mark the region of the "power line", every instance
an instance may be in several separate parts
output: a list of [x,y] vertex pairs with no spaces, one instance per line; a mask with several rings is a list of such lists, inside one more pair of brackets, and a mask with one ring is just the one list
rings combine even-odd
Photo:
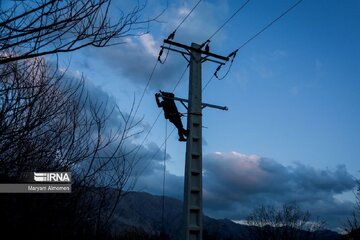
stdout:
[[290,7],[284,12],[267,25],[254,35],[242,44],[237,50],[239,50],[245,46],[254,39],[270,27],[276,22],[292,10],[302,2],[304,0],[300,0],[298,1]]
[[[167,40],[171,40],[174,39],[176,32],[179,28],[191,14],[200,3],[203,0],[199,0],[196,4],[191,10],[182,20],[175,29],[167,38]],[[164,45],[162,45],[161,48],[158,58],[158,61],[162,64],[164,64],[167,59],[168,55],[170,50],[167,51],[166,56],[164,60],[161,60],[161,57],[163,53]]]
[[[152,71],[145,87],[143,91],[142,95],[135,111],[133,119],[135,118],[142,101],[148,87],[150,83],[158,63],[163,63],[160,58],[162,54],[163,49],[161,49],[158,57],[158,61],[156,61],[156,63]],[[175,29],[169,36],[168,39],[171,38],[173,38],[176,32],[180,27],[192,13],[195,10],[202,0],[199,0],[191,10],[182,20]],[[168,54],[167,52],[166,58],[165,61],[167,58]],[[171,36],[173,37],[170,37]]]
[[302,2],[304,0],[299,0],[280,15],[268,24],[246,41],[238,48],[229,55],[229,57],[232,56],[232,59],[229,67],[226,73],[220,79],[217,75],[217,74],[220,69],[222,65],[219,65],[215,72],[212,76],[207,82],[203,88],[203,90],[208,86],[213,79],[215,77],[220,80],[224,79],[228,74],[229,73],[233,63],[235,57],[237,52],[238,51],[242,48],[244,47],[250,42],[257,37],[262,33],[269,28],[276,22],[292,10]]
[[191,10],[179,24],[175,29],[174,32],[176,32],[179,28],[191,14],[200,3],[202,0],[199,0],[196,4]]
[[165,188],[166,170],[166,166],[167,148],[166,140],[167,136],[167,122],[166,120],[165,127],[165,142],[164,153],[163,168],[163,172],[162,193],[162,227],[163,235],[165,232],[164,218],[165,208]]
[[[144,169],[145,169],[149,166],[153,159],[154,159],[161,149],[166,143],[166,142],[168,139],[173,133],[176,128],[177,127],[173,127],[172,131],[170,133],[163,143],[160,146],[157,151],[153,154],[148,163]],[[207,86],[215,75],[213,75],[211,79],[207,82],[205,86],[203,87],[202,92],[206,89]],[[181,80],[183,78],[184,74],[189,66],[188,64],[185,70],[181,76],[182,77],[178,80]],[[161,113],[161,110],[159,114],[157,117],[156,121],[154,123],[157,121]],[[173,91],[174,92],[176,87],[175,87]],[[143,157],[145,157],[144,155]]]
[[[245,46],[269,28],[276,22],[300,4],[303,0],[299,0],[271,22],[268,24],[258,32],[246,41],[238,48],[233,52],[236,52]],[[214,32],[209,38],[209,40],[219,32],[230,20],[248,4],[251,0],[247,0],[244,4],[239,7],[230,18],[225,21],[223,25],[219,27],[219,29]],[[157,61],[151,73],[146,86],[142,94],[141,98],[137,107],[135,111],[134,118],[136,115],[143,98],[146,91],[149,85],[157,65],[159,61]],[[176,28],[174,32],[178,31],[177,30],[185,21],[191,14],[200,3],[203,0],[199,0],[196,4],[180,23]],[[220,65],[217,71],[216,72],[208,81],[203,88],[203,90],[207,87],[214,77],[219,69],[220,69]],[[231,64],[228,70],[225,75],[220,79],[222,79],[229,73],[234,57],[231,62]],[[181,77],[179,80],[180,82],[185,72],[187,68],[186,68]],[[149,132],[146,136],[147,139],[147,137],[152,129],[152,127]],[[173,91],[175,90],[178,84],[179,83],[177,83]],[[155,122],[158,120],[159,114]]]
[[223,76],[219,78],[218,75],[219,70],[220,70],[223,65],[224,64],[220,64],[217,68],[215,72],[211,77],[206,83],[202,90],[203,92],[210,83],[215,76],[218,80],[221,80],[225,78],[228,74],[229,73],[232,66],[238,50],[236,50],[234,51],[228,55],[228,58],[231,58],[230,66],[229,66],[227,71],[226,72]]
[[[222,79],[226,77],[230,70],[235,57],[238,50],[239,50],[245,46],[251,41],[261,34],[263,32],[273,25],[276,22],[292,10],[304,0],[299,0],[271,22],[250,38],[245,42],[242,45],[229,55],[233,57],[229,68],[223,77],[222,77],[218,79]],[[229,18],[210,36],[208,40],[209,40],[217,34],[230,20],[248,4],[251,0],[247,0],[244,4],[239,7]],[[220,65],[215,73],[207,82],[203,88],[202,90],[203,92],[215,76],[216,77],[217,77],[217,73],[220,69],[222,65]],[[200,0],[183,20],[175,30],[176,31],[191,13],[198,5],[201,1],[202,0]],[[178,82],[181,81],[181,80],[189,65],[188,65],[183,73],[180,78]],[[173,91],[175,90],[178,84],[179,83],[177,83]]]
[[[152,78],[154,74],[156,68],[159,62],[163,64],[166,60],[168,56],[169,52],[169,50],[167,53],[164,61],[161,60],[161,56],[163,52],[163,47],[162,47],[159,53],[158,58],[152,70],[142,94],[131,121],[132,122],[135,118],[143,99],[147,89],[149,86]],[[175,35],[176,32],[185,21],[191,14],[200,3],[203,0],[199,0],[196,4],[175,29],[168,37],[168,39],[173,39]],[[147,133],[145,137],[141,143],[137,148],[134,155],[133,159],[136,159],[135,158],[141,147],[142,147],[150,133],[154,127],[160,116],[161,112],[160,110],[159,113],[156,118],[151,127]],[[188,64],[185,69],[181,75],[174,88],[173,89],[173,93],[181,81],[185,73],[189,66]],[[165,145],[167,140],[171,135],[175,129],[175,128],[173,128],[170,134],[166,137],[165,142]],[[143,170],[145,170],[151,162],[159,150],[155,153],[155,154],[151,159],[148,164]],[[163,196],[164,194],[165,177],[165,173],[164,171],[163,188]],[[164,211],[164,195],[163,197],[163,213]],[[166,159],[166,145],[165,147],[165,157]],[[159,149],[164,145],[164,143],[163,143]],[[164,168],[165,166],[165,159],[164,160]],[[164,221],[163,216],[162,217],[162,221]],[[167,135],[167,131],[166,129],[166,133]]]
[[182,73],[179,79],[175,85],[172,91],[173,94],[174,92],[180,83],[184,76],[189,66],[189,64],[188,64]]
[[202,89],[203,92],[209,84],[215,76],[215,74],[212,75],[212,76],[206,83]]
[[[147,164],[142,170],[139,175],[141,175],[149,166],[159,152],[160,152],[161,148],[165,145],[165,141],[167,141],[173,133],[175,131],[176,127],[173,127],[173,128],[166,138],[164,142],[160,145],[158,149],[151,157]],[[147,155],[145,155],[140,158],[143,158]]]
[[238,8],[224,23],[209,37],[207,41],[210,41],[212,37],[214,37],[228,22],[243,9],[251,0],[248,0]]
[[133,116],[132,120],[134,120],[141,104],[144,96],[148,87],[149,87],[151,81],[154,74],[156,68],[159,62],[160,61],[156,61],[156,62],[153,68],[149,77],[146,85],[144,89],[140,99]]
[[[135,151],[134,158],[136,157],[140,149],[144,144],[151,132],[158,120],[162,112],[162,110],[160,110],[156,118],[150,128],[140,145],[139,145]],[[189,66],[188,64],[182,73],[180,77],[172,91],[173,92],[174,92],[180,83],[184,76]],[[152,157],[150,161],[154,160],[153,159],[153,157]],[[145,155],[140,158],[147,156]],[[157,151],[155,155],[159,152]]]

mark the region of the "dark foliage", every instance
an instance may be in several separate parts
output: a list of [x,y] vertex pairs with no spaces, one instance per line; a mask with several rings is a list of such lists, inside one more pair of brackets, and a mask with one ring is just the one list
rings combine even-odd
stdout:
[[345,233],[344,239],[353,240],[355,240],[360,239],[360,184],[358,181],[358,186],[357,190],[355,194],[355,206],[352,214],[347,220],[345,223],[343,228],[346,234]]
[[[69,79],[55,67],[50,66],[42,59],[37,58],[30,60],[19,61],[0,65],[0,179],[4,182],[17,182],[24,172],[60,172],[67,171],[72,172],[72,194],[66,194],[2,194],[0,200],[1,221],[0,230],[3,234],[7,233],[16,238],[24,236],[35,237],[47,236],[51,239],[105,239],[111,236],[111,232],[108,224],[122,196],[125,187],[130,189],[132,185],[129,181],[135,162],[127,156],[132,149],[126,149],[125,142],[133,133],[128,132],[135,126],[130,124],[131,114],[125,115],[120,112],[116,106],[108,106],[105,102],[93,100],[87,93],[85,84],[83,80]],[[113,115],[118,116],[118,127],[109,127],[108,123]]]
[[[141,14],[145,6],[137,2],[129,12],[119,12],[115,21],[110,21],[111,0],[31,0],[27,1],[10,1],[0,7],[0,180],[4,183],[17,182],[23,173],[36,171],[45,172],[57,172],[68,171],[72,172],[72,194],[0,194],[0,230],[2,235],[15,239],[25,238],[38,239],[113,239],[109,223],[125,189],[134,186],[129,180],[135,163],[134,159],[127,157],[133,149],[126,148],[125,142],[137,133],[132,132],[136,124],[131,120],[131,113],[123,114],[117,106],[109,106],[106,101],[98,101],[88,95],[84,81],[65,78],[65,71],[60,71],[57,66],[50,66],[41,56],[75,51],[88,46],[103,47],[121,43],[120,38],[137,35],[139,30],[143,32],[153,19],[142,21]],[[116,114],[118,128],[108,124]]]
[[272,206],[262,206],[253,210],[253,212],[247,217],[247,222],[250,227],[249,230],[249,235],[250,239],[259,240],[287,240],[316,239],[316,235],[318,231],[323,229],[325,223],[322,221],[311,221],[309,211],[302,211],[296,203],[292,203],[290,204],[284,204],[279,210]]

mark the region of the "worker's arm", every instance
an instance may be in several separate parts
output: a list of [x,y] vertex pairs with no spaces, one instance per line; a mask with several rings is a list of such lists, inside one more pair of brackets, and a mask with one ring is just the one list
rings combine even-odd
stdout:
[[159,99],[160,95],[161,94],[157,93],[156,92],[155,97],[157,105],[159,108],[162,107],[162,104]]

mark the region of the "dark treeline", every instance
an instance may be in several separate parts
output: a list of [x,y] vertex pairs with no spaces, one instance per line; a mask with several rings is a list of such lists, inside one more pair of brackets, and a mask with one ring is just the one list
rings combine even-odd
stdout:
[[[38,236],[42,234],[51,235],[53,239],[67,239],[71,236],[90,238],[90,236],[104,236],[109,233],[109,222],[124,191],[125,187],[131,187],[129,180],[135,163],[128,155],[129,149],[125,151],[126,141],[134,125],[130,123],[131,114],[122,114],[116,106],[109,106],[103,101],[94,100],[88,94],[84,80],[69,79],[56,68],[50,66],[42,59],[18,61],[0,65],[0,98],[0,177],[3,182],[17,182],[22,174],[28,172],[72,172],[72,194],[2,194],[0,199],[1,217],[1,231],[7,231],[12,235]],[[114,115],[121,116],[118,120],[117,127],[109,129],[109,122]]]
[[[58,53],[72,52],[87,47],[105,47],[109,45],[122,43],[121,38],[138,35],[140,31],[145,32],[149,23],[155,19],[143,21],[141,17],[145,6],[138,2],[126,12],[121,12],[115,18],[110,16],[111,0],[43,0],[32,0],[28,1],[10,1],[1,5],[0,12],[0,179],[2,183],[15,183],[25,172],[72,172],[72,194],[0,194],[0,235],[15,239],[22,237],[34,239],[108,239],[112,238],[111,227],[111,219],[126,189],[132,188],[130,179],[136,160],[129,156],[132,150],[127,143],[135,133],[134,127],[138,124],[133,120],[131,113],[122,113],[117,106],[104,99],[98,99],[91,95],[83,78],[79,79],[69,77],[54,61],[58,60]],[[52,63],[43,56],[51,56]]]

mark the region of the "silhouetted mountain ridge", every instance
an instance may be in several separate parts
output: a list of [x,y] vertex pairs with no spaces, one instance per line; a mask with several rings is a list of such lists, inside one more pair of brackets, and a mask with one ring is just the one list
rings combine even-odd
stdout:
[[[164,226],[162,223],[162,207],[163,197],[154,195],[144,192],[128,192],[121,201],[115,213],[112,225],[113,232],[117,233],[131,229],[135,229],[152,235],[161,233],[162,229],[169,235],[170,239],[182,239],[180,235],[182,232],[183,227],[181,218],[183,205],[180,200],[166,196],[164,199],[165,203],[164,214]],[[238,224],[228,219],[215,219],[205,215],[203,219],[204,231],[204,240],[209,239],[225,239],[229,240],[233,239],[242,240],[248,239],[249,226]],[[317,232],[316,240],[336,240],[340,239],[342,235],[329,230],[323,230]]]

